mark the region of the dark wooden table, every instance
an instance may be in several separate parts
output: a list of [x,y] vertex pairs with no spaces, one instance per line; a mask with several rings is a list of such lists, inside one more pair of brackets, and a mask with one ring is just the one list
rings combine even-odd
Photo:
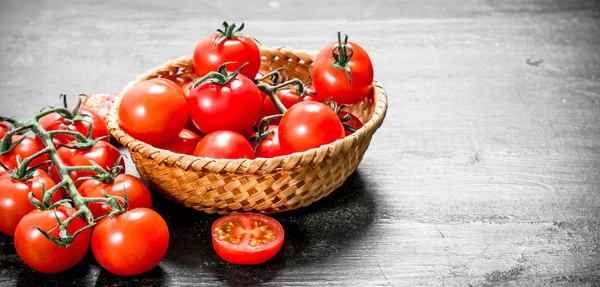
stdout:
[[286,245],[273,260],[261,266],[236,266],[223,263],[212,250],[209,237],[210,225],[217,217],[175,205],[155,194],[156,208],[166,219],[171,231],[171,245],[161,266],[139,277],[118,278],[102,270],[90,255],[74,269],[56,276],[45,276],[28,269],[15,253],[11,237],[0,236],[0,286],[38,286],[48,284],[95,286],[141,285],[146,286],[179,285],[322,285],[388,286],[411,285],[463,286],[600,285],[600,4],[596,1],[488,1],[478,0],[330,1],[215,1],[207,5],[190,1],[133,1],[120,4],[95,1],[68,3],[61,1],[0,1],[0,114],[26,118],[45,106],[59,104],[58,95],[108,91],[117,92],[135,76],[169,60],[192,53],[195,43],[226,20],[246,23],[247,31],[267,46],[281,46],[317,50],[334,39],[338,28],[370,52],[378,78],[390,96],[388,115],[356,172],[332,195],[305,209],[274,215],[286,229]]

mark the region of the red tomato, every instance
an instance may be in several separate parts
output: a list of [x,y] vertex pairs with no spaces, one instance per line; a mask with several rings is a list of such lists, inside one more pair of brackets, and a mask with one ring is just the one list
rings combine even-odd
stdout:
[[[45,148],[43,144],[30,137],[19,135],[13,135],[12,140],[13,144],[23,137],[26,138],[20,143],[16,146],[11,149],[8,153],[0,156],[0,162],[10,169],[14,169],[17,167],[17,163],[16,156],[19,155],[22,161],[23,160],[28,157]],[[29,166],[32,167],[42,163],[48,159],[47,155],[45,154],[36,158],[31,162]]]
[[[257,147],[255,153],[256,157],[263,158],[271,158],[284,155],[289,154],[289,153],[282,149],[279,141],[278,134],[278,125],[270,125],[267,131],[273,131],[275,134],[265,137]],[[256,145],[252,142],[252,146]]]
[[312,148],[316,148],[333,142],[344,137],[344,129],[342,124],[336,113],[328,105],[313,101],[304,101],[293,106],[284,114],[279,125],[278,135],[281,147],[285,150],[293,152],[298,152],[305,151]]
[[[78,189],[81,195],[85,197],[104,197],[103,192],[109,195],[125,198],[125,191],[127,191],[128,201],[128,209],[130,210],[141,207],[152,208],[152,199],[150,191],[144,183],[138,178],[128,174],[119,174],[113,183],[103,183],[95,179],[89,179],[82,182]],[[88,207],[94,216],[97,217],[108,214],[113,210],[108,203],[95,202],[97,203],[90,203]],[[122,201],[118,202],[123,205]]]
[[[347,115],[351,118],[349,119],[351,120],[342,122],[344,126],[348,126],[354,129],[355,130],[357,130],[363,127],[363,123],[357,117],[352,114],[345,111],[340,111],[338,115],[339,115],[340,120],[341,119]],[[345,129],[345,137],[353,133],[349,130]]]
[[266,262],[277,254],[283,245],[284,239],[284,230],[280,223],[274,219],[265,215],[248,213],[234,214],[222,217],[214,222],[211,229],[213,246],[217,254],[224,260],[233,264],[260,264]]
[[167,225],[163,218],[153,210],[146,208],[137,208],[115,216],[102,219],[94,228],[91,241],[92,251],[97,261],[103,268],[116,275],[121,276],[137,275],[148,271],[157,266],[164,257],[168,248],[169,240],[169,233]]
[[109,109],[116,99],[119,94],[113,93],[92,93],[82,98],[82,106],[97,113],[101,118],[105,120],[108,114]]
[[[103,168],[104,170],[109,171],[116,163],[120,155],[121,155],[118,149],[110,144],[102,141],[100,141],[88,150],[80,150],[63,147],[58,148],[57,152],[64,165],[69,166],[92,166],[91,160],[93,161]],[[95,172],[89,171],[72,171],[70,174],[71,178],[77,185],[82,184],[76,180],[81,177],[97,175]],[[55,166],[53,165],[50,171],[50,175],[57,183],[61,181],[59,174]],[[122,172],[125,173],[125,166],[124,161],[121,157],[120,165],[122,168]]]
[[[63,221],[65,220],[74,212],[63,206],[59,206],[54,210],[35,210],[24,216],[17,226],[14,237],[14,243],[16,251],[22,260],[33,269],[43,273],[58,273],[69,269],[78,263],[86,254],[90,244],[90,238],[91,234],[90,229],[87,229],[77,235],[70,246],[66,247],[62,247],[52,242],[42,235],[38,230],[32,227],[36,226],[47,232],[55,238],[59,238],[59,230],[56,217]],[[72,220],[66,230],[72,235],[87,224],[79,217]]]
[[240,159],[238,158],[255,159],[255,154],[250,144],[244,136],[238,133],[230,131],[219,131],[208,134],[200,140],[193,154],[195,156],[217,159]]
[[[236,71],[243,63],[249,63],[240,72],[250,79],[254,79],[258,72],[261,63],[261,59],[259,47],[251,37],[244,36],[237,32],[228,30],[228,26],[225,22],[224,30],[208,36],[199,41],[194,50],[193,59],[194,69],[198,77],[202,77],[212,71],[217,71],[221,65],[228,62],[232,62],[232,64],[227,66],[227,71]],[[219,40],[221,42],[216,44]]]
[[322,99],[315,91],[314,86],[311,85],[306,87],[306,94],[304,98],[302,99],[305,101],[315,101],[323,103],[328,99]]
[[201,138],[199,135],[192,131],[187,129],[183,129],[175,140],[169,143],[157,147],[168,150],[177,153],[192,155],[196,147]]
[[161,78],[156,78],[147,81],[141,82],[132,87],[124,94],[119,106],[119,123],[121,128],[127,133],[133,137],[152,145],[158,145],[167,143],[176,138],[179,133],[184,127],[188,117],[188,111],[184,92],[178,85],[169,80]]
[[[347,46],[352,47],[353,53],[347,50],[346,55],[352,54],[347,64],[351,72],[351,85],[345,70],[334,67],[335,60],[333,54],[334,52],[338,58],[342,58],[339,49],[334,51],[334,47],[338,46],[339,42],[333,42],[323,48],[319,53],[314,63],[312,71],[312,80],[317,93],[320,97],[325,97],[334,101],[338,104],[355,104],[361,101],[372,92],[373,73],[373,67],[370,59],[364,49],[355,43],[347,42]],[[340,42],[343,46],[345,44]]]
[[187,99],[190,112],[190,116],[197,128],[205,134],[221,130],[228,130],[247,135],[251,134],[253,130],[253,126],[259,121],[262,107],[262,99],[259,90],[251,80],[244,76],[238,74],[235,78],[223,85],[218,84],[211,81],[205,81],[190,91]]
[[[108,130],[103,118],[95,112],[83,107],[81,107],[78,113],[88,115],[91,117],[86,117],[82,120],[76,121],[72,124],[67,123],[62,116],[57,113],[53,113],[45,116],[40,119],[40,123],[45,131],[62,130],[67,130],[79,132],[84,136],[87,136],[90,124],[90,120],[93,127],[92,130],[92,138],[96,139],[100,137],[104,137],[102,140],[109,143]],[[76,139],[72,136],[61,134],[53,135],[53,142],[55,145],[62,144],[66,144]]]
[[[28,195],[31,191],[35,198],[43,203],[42,192],[43,184],[47,190],[55,186],[54,181],[43,171],[37,169],[32,178],[22,181],[14,180],[9,173],[3,172],[0,173],[0,219],[0,231],[8,235],[13,236],[17,225],[24,216],[36,208],[28,201]],[[62,199],[60,192],[55,192],[51,200],[52,203]]]
[[0,122],[0,141],[3,138],[6,133],[10,130],[10,126],[9,126],[6,124],[2,122]]
[[[292,89],[281,89],[276,92],[276,95],[287,109],[291,108],[294,105],[302,101],[302,99],[296,90]],[[269,96],[264,97],[261,119],[262,118],[273,115],[282,114],[275,106]],[[280,123],[280,118],[277,118],[270,121],[270,123],[276,125]]]
[[193,83],[193,81],[191,81],[187,83],[182,86],[182,91],[183,89],[185,96],[186,94],[186,99],[189,92],[189,91]]

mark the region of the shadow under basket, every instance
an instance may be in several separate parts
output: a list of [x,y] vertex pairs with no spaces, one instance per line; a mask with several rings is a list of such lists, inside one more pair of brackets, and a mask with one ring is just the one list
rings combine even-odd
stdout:
[[[274,213],[286,211],[306,206],[326,196],[340,186],[359,164],[375,131],[381,126],[387,110],[387,97],[383,88],[377,81],[373,83],[373,92],[363,102],[344,108],[363,121],[364,126],[351,135],[327,145],[307,151],[274,158],[240,159],[211,159],[180,154],[157,148],[132,137],[119,128],[118,107],[123,95],[134,85],[140,82],[159,77],[170,79],[181,85],[191,81],[195,76],[191,57],[184,57],[169,62],[138,76],[121,91],[107,117],[107,124],[111,135],[129,150],[133,161],[142,178],[148,182],[153,189],[160,192],[170,199],[185,206],[211,213],[225,214],[233,212],[249,212]],[[262,69],[270,70],[285,67],[284,73],[290,78],[294,77],[306,82],[316,54],[305,51],[280,47],[276,48],[261,47]]]

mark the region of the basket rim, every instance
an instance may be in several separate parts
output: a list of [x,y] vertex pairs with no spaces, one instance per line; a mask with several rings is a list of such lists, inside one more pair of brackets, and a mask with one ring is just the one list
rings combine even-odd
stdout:
[[[178,167],[184,170],[192,170],[198,172],[258,174],[272,172],[278,169],[291,170],[303,166],[317,164],[326,158],[335,156],[344,150],[352,149],[364,140],[368,140],[382,124],[386,114],[388,104],[386,92],[383,87],[376,79],[373,83],[373,97],[375,108],[370,118],[362,127],[352,134],[328,144],[302,152],[298,152],[288,155],[271,158],[239,159],[214,159],[176,153],[171,151],[158,148],[134,138],[121,129],[118,124],[118,106],[123,96],[133,85],[151,78],[159,77],[158,73],[189,66],[192,56],[184,56],[153,68],[131,80],[119,93],[107,116],[106,121],[110,134],[132,153],[139,153],[145,158],[154,161],[158,164],[165,164]],[[317,53],[308,51],[281,47],[261,47],[261,52],[266,51],[277,53],[283,51],[287,53],[308,55],[313,61]],[[313,63],[305,61],[304,65],[309,65]]]

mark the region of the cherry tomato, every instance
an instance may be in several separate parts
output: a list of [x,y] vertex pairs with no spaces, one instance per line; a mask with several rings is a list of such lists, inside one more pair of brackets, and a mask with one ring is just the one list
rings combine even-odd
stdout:
[[189,92],[189,91],[193,83],[193,81],[191,81],[187,83],[182,86],[182,91],[183,89],[185,96],[186,94],[186,99]]
[[[265,158],[271,158],[284,155],[289,154],[289,152],[287,152],[281,147],[278,136],[278,125],[271,125],[268,127],[268,131],[273,131],[275,134],[265,137],[257,147],[255,153],[256,157]],[[252,147],[256,143],[251,143]]]
[[[99,140],[91,149],[85,150],[80,150],[63,147],[58,148],[57,152],[64,165],[69,166],[92,166],[92,160],[105,170],[108,171],[113,168],[121,154],[117,148],[110,144]],[[97,174],[91,171],[72,171],[70,174],[71,179],[78,185],[82,183],[78,179],[85,176],[92,176]],[[50,170],[51,177],[57,182],[62,181],[55,166],[53,165]],[[125,166],[124,161],[122,157],[119,164],[122,168],[122,172],[125,173]]]
[[0,141],[3,138],[6,133],[10,130],[10,126],[9,126],[3,122],[0,122]]
[[[353,54],[348,48],[346,55],[352,54],[347,64],[351,72],[351,85],[345,70],[335,68],[333,64],[337,61],[334,58],[333,53],[340,58],[340,51],[333,48],[340,44],[337,42],[333,42],[324,47],[319,53],[313,65],[312,74],[312,80],[317,93],[321,97],[332,100],[339,104],[357,104],[372,92],[373,73],[373,67],[370,59],[364,49],[357,44],[352,42],[347,42],[347,46],[353,50]],[[346,44],[340,42],[342,46]]]
[[82,106],[97,113],[101,118],[105,120],[108,114],[109,110],[111,106],[117,98],[118,94],[114,93],[92,93],[82,98]]
[[285,150],[293,152],[299,152],[318,147],[322,145],[331,143],[344,137],[344,129],[342,124],[336,113],[328,105],[313,101],[304,101],[293,106],[284,114],[279,125],[278,134],[281,147]]
[[188,105],[190,112],[190,116],[197,128],[205,134],[211,133],[215,131],[224,130],[234,131],[248,136],[252,133],[254,125],[259,121],[262,107],[262,100],[259,90],[252,81],[245,76],[238,74],[235,78],[223,85],[218,84],[211,81],[206,81],[191,89],[188,96]]
[[[130,210],[141,207],[152,208],[152,198],[149,190],[142,180],[136,177],[128,174],[119,174],[113,183],[103,183],[95,179],[89,179],[82,182],[78,189],[81,195],[85,197],[104,197],[103,192],[109,195],[125,198],[125,191],[127,192],[128,202],[128,209]],[[112,211],[112,209],[109,204],[98,202],[96,203],[90,203],[88,207],[94,216],[97,217],[108,214]],[[123,205],[122,201],[118,202]]]
[[[9,173],[5,172],[0,172],[0,219],[0,231],[8,235],[13,236],[17,225],[24,216],[36,208],[28,201],[28,196],[31,191],[35,198],[43,202],[42,193],[42,185],[47,190],[55,186],[55,182],[42,170],[37,170],[34,174],[32,178],[22,181],[13,179]],[[54,203],[62,198],[60,192],[55,192],[50,202]]]
[[103,268],[116,275],[121,276],[137,275],[148,271],[157,266],[164,257],[168,248],[169,240],[169,233],[167,225],[163,218],[153,210],[146,208],[137,208],[115,216],[102,219],[94,228],[91,241],[92,251],[97,261]]
[[284,239],[284,230],[280,223],[274,219],[265,215],[248,213],[242,213],[240,214],[234,214],[222,217],[214,222],[211,230],[213,247],[217,254],[224,260],[233,264],[260,264],[266,262],[277,254],[283,245]]
[[[13,135],[12,140],[13,144],[22,138],[24,138],[24,140],[16,146],[11,149],[8,153],[0,156],[0,162],[10,169],[15,169],[17,166],[17,162],[16,158],[18,154],[22,161],[26,158],[38,152],[45,148],[45,146],[31,137],[20,135]],[[47,155],[45,154],[36,158],[31,162],[29,166],[32,167],[42,163],[48,159]]]
[[152,145],[158,145],[167,143],[175,139],[179,133],[185,126],[188,116],[188,111],[184,92],[181,87],[169,80],[161,78],[156,78],[147,81],[141,82],[135,85],[124,94],[119,106],[119,123],[121,128],[127,133],[133,137]]
[[[258,72],[261,63],[261,59],[259,47],[252,38],[240,34],[235,31],[227,31],[228,24],[224,23],[226,25],[223,30],[224,34],[220,32],[209,35],[198,42],[194,50],[193,59],[194,69],[197,76],[202,77],[212,71],[217,71],[221,65],[228,62],[232,62],[232,64],[227,66],[227,71],[234,71],[240,67],[243,63],[249,63],[240,72],[250,79],[254,79]],[[219,40],[221,42],[216,44]]]
[[193,154],[195,156],[217,159],[237,159],[242,158],[251,159],[255,158],[254,152],[250,144],[244,136],[238,133],[230,131],[219,131],[208,134],[200,140]]
[[[292,89],[281,89],[276,92],[276,95],[287,109],[291,108],[294,105],[302,101],[302,99],[296,90]],[[261,118],[268,116],[280,114],[282,113],[275,107],[270,97],[266,96],[264,99]],[[277,118],[270,121],[270,123],[276,125],[280,123],[280,118]]]
[[[75,131],[80,133],[84,136],[87,136],[90,125],[92,125],[92,138],[96,139],[100,137],[104,137],[102,140],[109,143],[108,130],[103,118],[95,112],[86,108],[80,107],[79,114],[87,115],[90,117],[86,117],[82,120],[78,120],[71,124],[65,121],[63,117],[57,113],[53,113],[45,116],[40,119],[40,123],[46,131],[63,130]],[[55,145],[62,144],[66,144],[76,139],[70,135],[58,134],[53,136],[53,142]]]
[[[340,119],[341,119],[347,115],[351,118],[349,121],[342,122],[344,126],[348,126],[354,129],[355,130],[357,130],[363,127],[363,123],[357,117],[350,113],[345,111],[340,111],[338,114]],[[345,137],[353,133],[349,130],[345,129]]]
[[183,129],[175,140],[166,144],[158,146],[159,148],[169,150],[173,152],[190,155],[192,155],[198,143],[202,139],[199,135],[192,131],[187,129]]
[[[76,235],[70,247],[62,247],[52,242],[42,235],[38,230],[32,227],[36,226],[47,232],[53,237],[59,238],[59,230],[57,222],[57,217],[62,221],[66,220],[74,211],[63,206],[59,206],[54,210],[35,210],[24,216],[17,226],[14,237],[14,245],[17,253],[24,262],[33,269],[43,273],[58,273],[69,269],[77,264],[84,257],[88,250],[90,243],[91,233],[89,228]],[[67,230],[71,235],[86,225],[86,224],[79,216],[69,223]]]

